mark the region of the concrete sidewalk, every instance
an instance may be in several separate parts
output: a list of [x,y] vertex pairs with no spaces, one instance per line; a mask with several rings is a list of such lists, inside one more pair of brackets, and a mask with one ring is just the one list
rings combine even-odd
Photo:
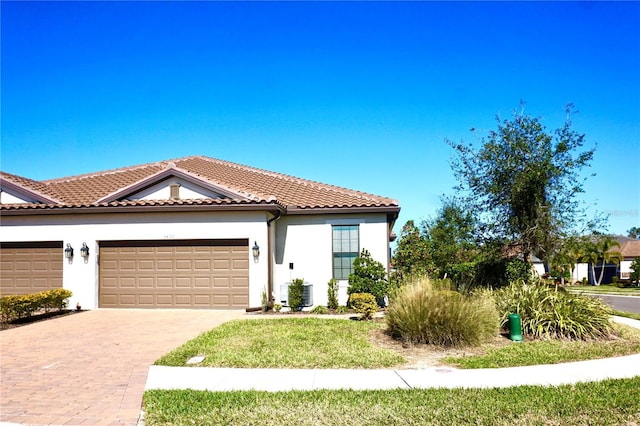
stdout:
[[[295,390],[340,389],[366,390],[371,389],[454,388],[499,388],[526,385],[540,385],[551,386],[609,379],[631,378],[640,375],[640,354],[621,357],[557,364],[491,369],[474,369],[464,370],[446,367],[435,367],[423,369],[372,370],[354,369],[258,369],[150,366],[145,389],[187,389],[217,391],[256,390],[276,392]],[[613,317],[617,321],[640,329],[640,321],[619,317]]]

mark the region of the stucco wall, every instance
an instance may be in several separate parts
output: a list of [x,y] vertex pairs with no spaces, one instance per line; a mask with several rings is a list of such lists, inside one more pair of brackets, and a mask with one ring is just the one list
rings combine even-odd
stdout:
[[[365,248],[369,251],[374,259],[380,262],[387,268],[389,263],[388,242],[388,225],[384,214],[329,215],[313,216],[308,215],[290,216],[285,216],[276,222],[275,261],[273,274],[274,280],[274,295],[276,302],[280,301],[280,286],[296,278],[302,278],[313,285],[313,305],[327,305],[327,285],[333,274],[332,255],[332,225],[359,225],[359,235],[360,249]],[[347,301],[347,280],[340,281],[339,302],[343,306]],[[293,269],[290,269],[290,263],[293,263]]]
[[[231,213],[190,212],[186,213],[149,213],[77,215],[5,216],[2,220],[2,241],[63,241],[64,246],[68,243],[76,250],[72,263],[63,260],[63,287],[73,292],[69,307],[75,307],[78,302],[84,309],[94,309],[98,307],[99,266],[97,260],[99,241],[120,240],[222,239],[247,238],[251,249],[255,241],[262,249],[259,261],[254,263],[250,249],[249,276],[249,300],[251,306],[260,306],[260,293],[267,280],[268,273],[267,258],[267,214],[263,212],[235,212]],[[90,249],[90,255],[86,263],[78,251],[85,241]]]

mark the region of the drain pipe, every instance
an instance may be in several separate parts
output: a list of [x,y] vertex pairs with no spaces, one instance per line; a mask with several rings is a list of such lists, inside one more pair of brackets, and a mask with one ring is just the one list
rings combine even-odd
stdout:
[[277,209],[276,214],[273,218],[267,220],[268,233],[267,238],[267,243],[268,271],[268,294],[269,300],[272,304],[274,302],[273,285],[272,269],[271,242],[271,230],[270,232],[271,223],[277,221],[282,215],[281,211]]

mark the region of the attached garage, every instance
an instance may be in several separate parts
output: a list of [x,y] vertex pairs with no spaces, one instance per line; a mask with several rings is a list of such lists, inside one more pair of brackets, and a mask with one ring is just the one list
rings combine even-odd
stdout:
[[100,275],[99,290],[99,308],[245,308],[249,306],[249,254],[248,239],[238,240],[171,240],[149,241],[104,241],[100,243],[99,260]]
[[51,289],[62,288],[63,268],[63,247],[62,242],[42,242],[14,243],[2,242],[0,246],[0,295],[23,294],[29,294]]

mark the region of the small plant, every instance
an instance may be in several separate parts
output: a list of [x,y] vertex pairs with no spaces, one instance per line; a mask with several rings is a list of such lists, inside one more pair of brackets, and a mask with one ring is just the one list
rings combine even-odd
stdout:
[[301,311],[303,304],[303,289],[304,279],[297,278],[292,280],[289,286],[288,293],[288,304],[292,311]]
[[328,283],[328,308],[335,310],[338,306],[338,291],[339,285],[337,280],[332,278]]
[[384,299],[387,294],[388,286],[387,273],[383,265],[379,262],[373,259],[371,255],[367,250],[363,248],[360,254],[353,262],[353,273],[349,275],[349,281],[348,294],[361,293],[368,293],[373,295],[380,306],[384,306]]
[[338,306],[335,311],[338,314],[345,314],[349,312],[349,308],[346,306]]
[[349,303],[361,317],[360,318],[364,320],[370,320],[377,311],[378,306],[375,298],[372,294],[368,293],[352,293],[349,298]]
[[273,305],[273,308],[276,313],[280,313],[280,312],[282,308],[282,304],[277,303]]
[[328,308],[324,306],[320,305],[319,305],[315,307],[309,312],[312,314],[328,314],[329,312]]
[[45,313],[54,310],[63,310],[67,308],[68,298],[72,296],[72,291],[65,289],[59,288],[31,294],[19,295],[8,295],[0,298],[0,315],[3,321],[10,321],[21,318],[28,317],[38,312],[44,311]]
[[454,346],[477,345],[494,337],[498,330],[498,315],[494,302],[487,292],[478,291],[475,295],[466,296],[451,290],[439,290],[443,283],[435,283],[427,278],[421,278],[403,285],[386,311],[386,319],[389,330],[393,336],[407,342],[432,344],[446,346]]
[[265,288],[263,288],[261,294],[261,304],[262,310],[263,312],[267,312],[269,306],[267,292]]
[[637,284],[635,285],[640,285],[640,257],[635,257],[630,267],[631,270],[630,277],[631,282]]

